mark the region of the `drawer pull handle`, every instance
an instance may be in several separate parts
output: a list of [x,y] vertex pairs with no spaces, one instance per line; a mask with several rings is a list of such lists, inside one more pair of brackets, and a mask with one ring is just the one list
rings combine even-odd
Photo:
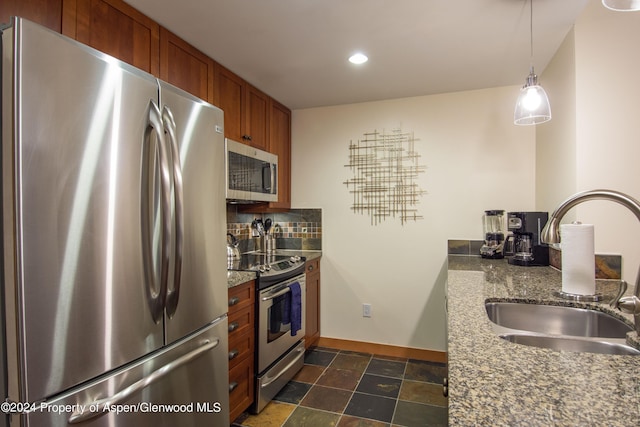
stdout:
[[229,324],[228,328],[228,332],[232,332],[240,327],[238,322],[233,322]]
[[315,266],[311,265],[308,267],[308,271],[311,271],[315,268],[313,267]]
[[239,352],[240,351],[236,349],[232,349],[234,350],[229,351],[229,360],[231,360],[238,356]]
[[233,296],[235,297],[230,298],[228,304],[230,307],[235,305],[239,303],[240,302],[240,298]]
[[229,385],[229,393],[233,392],[233,390],[235,390],[237,388],[238,384],[237,382],[231,382]]

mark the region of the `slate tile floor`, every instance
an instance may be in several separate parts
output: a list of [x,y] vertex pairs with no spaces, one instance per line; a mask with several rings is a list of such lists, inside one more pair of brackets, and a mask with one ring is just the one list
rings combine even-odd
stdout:
[[447,372],[446,364],[352,352],[323,348],[313,348],[306,353],[304,367],[265,408],[258,416],[243,414],[231,425],[235,427],[318,427],[332,426],[341,427],[394,427],[447,426],[447,400],[442,393],[442,381]]

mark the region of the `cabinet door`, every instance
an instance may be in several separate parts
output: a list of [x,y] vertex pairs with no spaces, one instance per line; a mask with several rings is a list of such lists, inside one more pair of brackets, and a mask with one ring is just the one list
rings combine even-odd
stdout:
[[161,26],[160,31],[160,78],[165,81],[182,89],[210,103],[213,103],[213,70],[214,64],[212,60],[189,44]]
[[94,48],[119,59],[156,76],[159,76],[159,25],[121,0],[63,0],[63,9],[62,32],[66,35]]
[[258,89],[246,83],[245,84],[245,101],[244,132],[243,139],[247,144],[259,149],[268,151],[269,127],[269,97]]
[[310,261],[306,263],[306,307],[305,326],[306,330],[305,337],[305,347],[308,348],[316,344],[320,336],[320,280],[319,259]]
[[10,16],[19,16],[44,26],[59,33],[61,32],[62,18],[62,0],[2,0],[0,3],[0,23],[10,23]]
[[244,113],[243,109],[244,103],[243,99],[244,91],[244,81],[239,77],[230,71],[216,63],[215,79],[214,104],[224,111],[224,131],[225,137],[239,142],[243,142],[242,119]]
[[270,207],[274,208],[289,209],[291,205],[291,113],[289,109],[276,101],[271,99],[270,106],[270,129],[269,146],[268,151],[278,155],[278,201],[270,203]]

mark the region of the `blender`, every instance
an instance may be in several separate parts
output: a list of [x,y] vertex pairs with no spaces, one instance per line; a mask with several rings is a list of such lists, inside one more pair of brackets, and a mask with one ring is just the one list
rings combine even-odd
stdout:
[[504,245],[504,234],[503,230],[504,222],[504,210],[486,210],[483,219],[483,226],[485,237],[484,243],[480,249],[481,258],[500,259],[504,257],[503,251]]

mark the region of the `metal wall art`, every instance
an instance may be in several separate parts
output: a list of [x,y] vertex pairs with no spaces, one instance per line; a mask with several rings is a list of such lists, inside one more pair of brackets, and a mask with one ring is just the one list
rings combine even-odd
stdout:
[[370,215],[372,225],[376,225],[390,217],[400,219],[402,226],[409,220],[416,221],[423,218],[416,208],[420,197],[425,193],[416,182],[419,174],[425,172],[426,167],[419,164],[420,155],[413,149],[415,140],[413,133],[404,133],[399,129],[395,129],[388,133],[375,131],[363,134],[363,138],[356,143],[350,140],[349,151],[349,164],[345,165],[353,172],[353,178],[344,182],[353,196],[353,204],[350,209],[357,213]]

